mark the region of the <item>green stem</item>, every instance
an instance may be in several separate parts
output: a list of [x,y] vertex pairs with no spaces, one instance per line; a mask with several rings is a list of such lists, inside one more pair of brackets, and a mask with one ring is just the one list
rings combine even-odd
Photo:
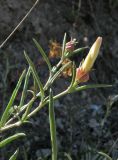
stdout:
[[[39,106],[28,115],[28,118],[32,117],[34,115],[47,104],[49,103],[49,99],[46,98],[43,102],[39,104]],[[68,89],[55,96],[54,97],[53,99],[55,100],[69,93]]]
[[35,101],[37,97],[34,98],[34,96],[28,103],[21,107],[19,112],[10,119],[7,121],[5,125],[7,126],[8,125],[20,115],[29,105],[30,104],[34,102]]
[[[111,87],[111,85],[106,85],[103,84],[99,85],[86,85],[78,87],[72,90],[67,89],[67,90],[64,91],[53,97],[53,100],[55,100],[69,93],[71,93],[79,91],[88,89],[93,88],[100,88],[107,87]],[[39,106],[28,115],[27,118],[29,118],[36,114],[36,113],[48,103],[49,103],[49,97],[47,97],[42,101],[40,102]],[[13,124],[10,124],[0,128],[0,132],[2,132],[9,129],[16,127],[21,125],[23,123],[20,121],[17,122]]]
[[[7,122],[6,125],[8,125],[10,123],[19,115],[27,108],[32,101],[34,102],[41,94],[41,92],[39,92],[36,96],[35,98],[31,99],[29,103],[21,107],[22,109],[18,112],[20,113],[16,113],[18,114],[16,115]],[[54,73],[52,76],[51,73],[44,87],[44,91],[47,90],[50,85],[50,81],[52,77],[53,75],[54,77]],[[62,62],[61,60],[60,60],[56,67],[60,67],[60,66]],[[39,106],[38,108],[40,108]],[[37,110],[38,110],[38,109],[37,108]]]
[[[28,119],[34,115],[47,104],[49,103],[49,98],[47,101],[47,97],[43,102],[40,102],[39,106],[28,115],[27,118]],[[6,126],[0,128],[0,132],[3,132],[12,128],[14,128],[19,126],[23,123],[20,121],[17,122],[13,124],[9,124],[8,125],[8,123],[7,121],[8,126],[7,124]],[[63,96],[64,94],[65,96],[68,92],[68,90],[67,90],[63,92],[55,96],[54,95],[54,100],[55,100]],[[30,102],[31,104],[31,101]]]
[[[55,74],[57,70],[61,65],[63,61],[61,59],[57,65],[56,64],[56,68],[55,72],[50,72],[49,78],[48,79],[44,87],[44,91],[46,91],[52,83],[51,82],[51,81]],[[35,96],[39,97],[41,94],[41,92],[40,92]],[[56,77],[57,79],[57,76]]]
[[20,121],[16,122],[17,123],[7,125],[1,128],[0,129],[0,133],[1,133],[7,130],[17,127],[19,127],[22,123],[23,122]]

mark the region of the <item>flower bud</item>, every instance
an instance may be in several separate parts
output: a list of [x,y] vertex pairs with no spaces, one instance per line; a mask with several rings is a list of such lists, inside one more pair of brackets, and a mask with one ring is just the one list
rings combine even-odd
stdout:
[[72,40],[67,43],[66,42],[66,47],[65,48],[66,52],[73,52],[74,51],[74,47],[76,43],[76,39],[74,39]]
[[90,49],[90,50],[87,56],[84,61],[84,63],[83,61],[79,68],[77,68],[76,73],[76,81],[80,83],[81,82],[87,82],[89,79],[89,72],[92,68],[97,57],[99,52],[102,41],[102,37],[98,37],[96,41],[94,43]]
[[85,72],[89,72],[93,66],[96,59],[98,55],[101,45],[102,41],[102,37],[98,37],[96,41],[94,43],[90,49],[90,50],[81,67]]

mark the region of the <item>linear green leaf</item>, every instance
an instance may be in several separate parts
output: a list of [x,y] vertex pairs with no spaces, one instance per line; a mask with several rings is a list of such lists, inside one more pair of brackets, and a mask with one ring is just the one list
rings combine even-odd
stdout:
[[64,58],[64,54],[66,45],[66,32],[64,35],[62,47],[62,60]]
[[10,115],[9,111],[11,108],[17,95],[17,94],[22,82],[26,72],[26,71],[25,69],[20,77],[15,89],[14,90],[11,97],[9,102],[3,114],[0,122],[0,126],[2,127],[8,119]]
[[108,159],[106,160],[112,160],[112,158],[110,156],[103,152],[98,152],[98,153],[106,158]]
[[81,47],[83,48],[79,48],[73,51],[73,54],[70,54],[69,57],[75,55],[75,54],[79,54],[80,53],[86,49],[88,49],[88,47]]
[[68,160],[72,160],[71,156],[67,153],[65,151],[64,156],[68,158]]
[[23,122],[27,120],[27,116],[30,111],[31,108],[34,101],[33,99],[28,105],[25,112],[22,117],[22,120]]
[[94,88],[92,89],[97,88],[101,88],[112,87],[112,85],[102,84],[94,84],[90,85],[85,85],[78,87],[74,90],[73,91],[73,92],[80,91],[88,89],[90,89]]
[[21,98],[19,107],[21,108],[24,104],[24,101],[27,94],[28,83],[31,71],[31,68],[29,67],[26,75],[23,89]]
[[91,85],[84,85],[73,89],[68,92],[68,89],[66,90],[61,93],[60,93],[55,96],[54,95],[54,100],[55,100],[69,93],[77,92],[78,91],[82,91],[87,89],[91,89],[100,88],[112,87],[112,85],[100,84],[95,84]]
[[5,139],[0,142],[0,148],[1,148],[5,146],[15,140],[21,137],[27,136],[23,133],[16,133],[18,134],[14,134],[14,135],[9,137]]
[[18,148],[10,158],[9,160],[16,160],[19,152],[19,150]]
[[51,140],[52,150],[52,160],[57,160],[57,146],[56,131],[56,125],[55,118],[54,107],[53,94],[51,89],[50,88],[49,101],[49,115],[50,129]]
[[40,89],[42,98],[44,98],[44,93],[43,86],[37,73],[35,67],[33,63],[25,51],[24,53],[25,57],[29,64],[31,68],[33,74],[35,78],[39,88]]
[[41,54],[43,58],[47,64],[49,69],[49,71],[51,71],[51,67],[52,68],[48,57],[40,45],[36,40],[37,39],[33,39],[34,42],[38,50]]
[[74,56],[75,55],[80,53],[89,47],[81,47],[83,48],[79,48],[75,50],[71,53],[67,52],[65,55],[65,58],[69,58]]
[[34,93],[37,93],[39,88],[36,80],[34,74],[33,75],[33,82],[34,90],[33,88]]

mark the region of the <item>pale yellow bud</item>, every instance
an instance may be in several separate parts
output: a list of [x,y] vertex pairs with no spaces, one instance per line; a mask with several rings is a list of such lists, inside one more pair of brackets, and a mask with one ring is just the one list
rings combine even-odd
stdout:
[[81,68],[85,71],[83,72],[87,72],[86,73],[90,71],[93,66],[96,59],[98,55],[101,45],[102,41],[102,37],[98,37],[96,41],[94,43],[90,49],[90,50],[82,65]]

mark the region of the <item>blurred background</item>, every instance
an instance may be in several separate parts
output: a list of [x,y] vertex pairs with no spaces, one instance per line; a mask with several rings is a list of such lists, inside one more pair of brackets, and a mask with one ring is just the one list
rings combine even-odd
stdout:
[[[97,89],[93,89],[65,96],[65,97],[55,101],[55,107],[57,127],[57,133],[60,156],[65,152],[70,153],[74,160],[81,158],[81,155],[89,148],[93,148],[99,151],[104,151],[110,154],[114,159],[118,158],[118,105],[118,45],[118,0],[40,0],[37,6],[26,20],[0,51],[0,111],[2,111],[7,103],[21,73],[24,68],[28,67],[27,63],[24,57],[23,51],[26,50],[36,66],[43,83],[44,83],[48,75],[48,70],[44,63],[42,63],[42,59],[33,43],[32,38],[36,38],[48,55],[50,48],[50,42],[55,41],[62,44],[63,37],[65,32],[67,33],[67,39],[76,38],[78,42],[77,47],[91,46],[98,36],[103,36],[103,44],[98,58],[94,66],[94,70],[91,72],[89,84],[93,84],[98,83],[113,84],[113,88]],[[17,146],[20,146],[20,152],[22,153],[18,160],[28,159],[25,160],[39,159],[39,157],[50,157],[50,140],[48,116],[47,106],[33,118],[31,120],[32,123],[21,127],[19,130],[25,130],[27,137],[21,141],[14,142],[12,146],[2,150],[0,159],[5,160],[4,155],[4,151],[7,151],[7,156],[11,155]],[[16,26],[31,7],[35,1],[33,0],[0,0],[0,45]],[[68,78],[60,77],[54,84],[55,93],[58,93],[63,90],[69,85],[70,79]],[[82,54],[74,58],[77,66],[79,66],[80,61],[84,58],[88,51],[87,49]],[[51,62],[54,64],[59,60],[57,59],[51,59]],[[110,110],[108,115],[106,117],[106,111]],[[16,99],[19,101],[19,95]],[[10,132],[18,132],[14,130]]]

